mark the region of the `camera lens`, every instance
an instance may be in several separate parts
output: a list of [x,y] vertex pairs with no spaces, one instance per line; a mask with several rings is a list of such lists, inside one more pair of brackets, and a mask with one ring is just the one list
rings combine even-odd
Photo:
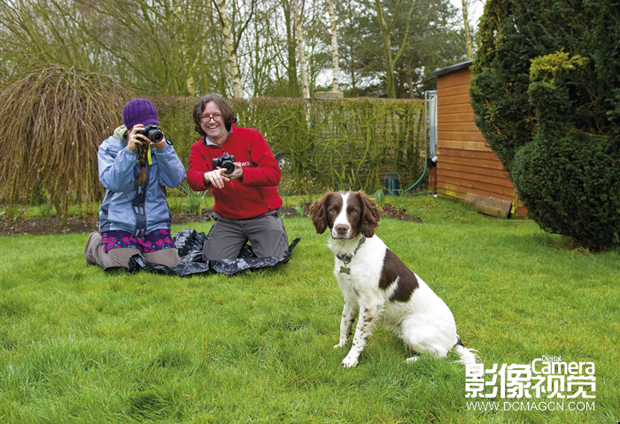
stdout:
[[149,139],[155,143],[157,143],[161,142],[164,138],[163,132],[156,128],[148,131],[147,136]]

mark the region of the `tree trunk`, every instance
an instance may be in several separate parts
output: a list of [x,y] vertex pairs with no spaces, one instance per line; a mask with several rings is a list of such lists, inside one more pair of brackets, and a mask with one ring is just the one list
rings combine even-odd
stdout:
[[218,10],[224,38],[225,47],[227,55],[229,70],[233,86],[234,98],[242,100],[243,96],[237,62],[236,52],[234,48],[230,32],[230,27],[228,18],[225,7],[225,0],[213,0]]
[[69,198],[68,191],[63,188],[65,187],[61,185],[59,189],[49,188],[51,201],[56,211],[56,215],[60,223],[60,227],[66,227],[68,224],[68,206]]
[[409,90],[409,96],[412,100],[413,99],[415,98],[413,82],[413,71],[411,63],[411,58],[407,58],[406,61],[406,69],[407,83]]
[[[388,98],[396,98],[396,92],[394,74],[395,65],[408,43],[410,28],[410,19],[416,2],[411,2],[411,6],[408,11],[405,30],[400,47],[395,54],[392,53],[391,36],[391,32],[397,17],[393,18],[392,22],[388,24],[385,19],[383,12],[383,6],[381,0],[374,0],[375,9],[377,13],[377,18],[382,35],[385,65],[386,79],[386,88]],[[396,7],[397,12],[401,4],[398,0]]]
[[[195,84],[193,76],[193,71],[195,67],[196,59],[195,55],[190,56],[188,53],[188,46],[185,37],[187,30],[187,21],[184,20],[181,14],[181,5],[179,4],[179,0],[173,0],[172,4],[174,8],[173,12],[176,22],[182,23],[182,27],[179,32],[180,34],[176,41],[179,45],[181,52],[180,58],[177,49],[173,49],[174,53],[175,63],[181,68],[179,71],[179,78],[183,77],[185,81],[184,88],[187,94],[182,91],[178,93],[184,95],[195,96],[196,94]],[[206,35],[204,29],[201,27],[201,39],[204,39]],[[189,21],[191,21],[192,10],[188,12],[190,17]]]
[[353,54],[354,48],[351,41],[349,39],[348,47],[347,45],[348,51],[345,51],[345,57],[348,57],[348,63],[345,58],[345,63],[348,65],[350,70],[351,86],[350,92],[352,97],[358,97],[357,87],[356,83],[355,64],[355,58]]
[[287,59],[288,66],[287,70],[288,84],[288,97],[297,97],[300,95],[299,84],[297,76],[296,41],[295,43],[294,28],[294,19],[291,19],[291,5],[285,0],[282,3],[284,13],[287,37]]
[[306,98],[310,98],[308,81],[307,68],[304,49],[304,42],[301,25],[301,16],[299,4],[298,0],[293,0],[292,5],[293,5],[295,25],[295,32],[297,40],[297,45],[299,57],[300,67],[301,80],[302,84],[302,97],[308,99]]
[[406,77],[404,73],[400,72],[399,73],[399,93],[398,98],[405,99],[407,96],[407,90],[405,86],[405,79]]
[[467,51],[467,59],[472,61],[473,57],[473,46],[472,39],[468,17],[468,0],[462,0],[462,10],[464,23],[465,35]]
[[327,10],[330,18],[331,30],[332,61],[332,71],[333,75],[332,84],[332,91],[339,91],[339,65],[338,48],[337,25],[336,18],[332,2],[332,0],[325,0]]
[[384,55],[386,76],[385,76],[387,96],[389,98],[394,98],[396,97],[394,85],[394,81],[392,57],[392,51],[390,30],[384,18],[383,11],[383,7],[380,0],[375,0],[375,8],[377,13],[377,17],[383,40],[383,49]]

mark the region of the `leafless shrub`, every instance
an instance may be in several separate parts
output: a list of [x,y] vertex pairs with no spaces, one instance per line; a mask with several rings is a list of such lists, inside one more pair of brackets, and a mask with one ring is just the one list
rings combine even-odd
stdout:
[[122,124],[122,108],[133,94],[111,77],[95,73],[86,73],[53,65],[43,65],[15,77],[0,87],[0,190],[0,197],[8,203],[9,207],[28,198],[34,190],[44,188],[61,218],[61,225],[66,224],[68,202],[93,202],[102,198],[103,188],[98,180],[97,159],[98,144],[111,135],[116,127]]

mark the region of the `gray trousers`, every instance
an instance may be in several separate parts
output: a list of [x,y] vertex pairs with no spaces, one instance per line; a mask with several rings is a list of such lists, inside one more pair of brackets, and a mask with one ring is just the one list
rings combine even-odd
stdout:
[[[85,250],[85,257],[89,265],[98,265],[104,268],[121,267],[128,268],[129,259],[134,255],[140,253],[139,249],[129,248],[115,248],[104,252],[103,248],[102,237],[99,232],[94,232],[89,235]],[[175,248],[169,248],[154,252],[144,253],[142,254],[147,261],[153,263],[161,264],[172,268],[180,264],[181,261]]]
[[212,260],[231,259],[237,258],[243,246],[250,240],[254,254],[258,257],[284,257],[288,252],[288,237],[278,209],[258,217],[245,220],[233,220],[225,218],[215,213],[211,215],[215,221],[211,228],[204,246],[202,256],[204,261]]

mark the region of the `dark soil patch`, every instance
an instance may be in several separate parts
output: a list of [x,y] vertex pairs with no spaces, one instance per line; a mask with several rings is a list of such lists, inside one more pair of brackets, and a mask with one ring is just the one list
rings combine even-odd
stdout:
[[411,221],[421,223],[423,223],[422,219],[416,216],[412,216],[408,214],[402,209],[397,209],[389,205],[387,205],[382,207],[382,218],[391,218],[400,220],[405,221]]
[[7,220],[0,220],[0,235],[5,236],[19,234],[44,235],[50,234],[85,233],[89,233],[98,229],[98,217],[88,217],[84,218],[72,217],[68,218],[68,225],[65,227],[60,227],[60,220],[55,217],[51,218],[45,219],[40,218]]
[[[280,209],[281,216],[284,217],[290,218],[291,217],[298,217],[299,215],[297,211],[294,207],[288,207],[282,206]],[[308,206],[305,206],[304,216],[308,216]]]
[[[91,217],[69,217],[67,227],[60,227],[59,219],[55,217],[44,219],[40,218],[8,220],[0,220],[0,236],[5,236],[19,234],[44,235],[55,234],[82,233],[89,233],[98,230],[99,219],[96,215]],[[172,220],[172,224],[185,224],[195,222],[205,221],[209,219],[211,210],[203,210],[202,217],[197,214],[182,213],[173,215]]]

